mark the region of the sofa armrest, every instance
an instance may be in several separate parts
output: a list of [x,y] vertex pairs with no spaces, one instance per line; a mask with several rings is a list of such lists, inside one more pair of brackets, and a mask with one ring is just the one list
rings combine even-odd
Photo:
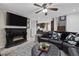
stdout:
[[49,41],[53,43],[60,44],[62,44],[62,41],[60,40],[57,41],[57,40],[50,39]]
[[78,56],[79,55],[76,48],[73,48],[69,47],[68,50],[70,56]]
[[41,38],[42,40],[46,40],[46,41],[50,39],[48,38]]
[[38,38],[38,42],[49,42],[49,38],[44,38],[39,36]]
[[73,45],[69,44],[70,43],[63,42],[63,46],[75,48],[77,46]]

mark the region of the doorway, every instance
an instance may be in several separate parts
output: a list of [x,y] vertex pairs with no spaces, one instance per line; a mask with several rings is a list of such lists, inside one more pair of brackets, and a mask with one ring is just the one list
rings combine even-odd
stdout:
[[54,18],[51,22],[51,31],[54,31]]

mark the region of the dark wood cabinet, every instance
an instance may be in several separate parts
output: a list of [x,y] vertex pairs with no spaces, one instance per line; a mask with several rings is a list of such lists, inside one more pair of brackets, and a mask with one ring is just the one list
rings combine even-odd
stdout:
[[58,26],[58,32],[65,32],[66,30],[65,26]]

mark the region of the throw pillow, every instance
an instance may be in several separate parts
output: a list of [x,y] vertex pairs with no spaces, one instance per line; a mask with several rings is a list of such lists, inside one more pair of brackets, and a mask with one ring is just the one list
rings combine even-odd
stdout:
[[56,40],[60,40],[61,36],[61,33],[53,32],[52,37],[52,39]]
[[65,41],[69,41],[67,40],[71,41],[74,41],[75,39],[75,35],[71,33],[66,37]]
[[77,33],[75,39],[76,42],[79,42],[79,33]]
[[76,45],[77,43],[74,41],[68,41],[68,43],[72,45]]
[[75,37],[77,37],[73,34],[71,33],[66,37],[65,41],[70,44],[75,45],[76,45]]

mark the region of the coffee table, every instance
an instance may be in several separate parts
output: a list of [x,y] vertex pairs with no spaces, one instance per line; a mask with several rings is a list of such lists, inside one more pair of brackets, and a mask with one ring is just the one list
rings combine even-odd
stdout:
[[37,45],[34,45],[31,52],[32,56],[59,56],[60,55],[60,51],[58,47],[57,48],[54,44],[50,44],[49,50],[46,52],[44,52],[38,49],[39,45],[40,44],[35,44]]

